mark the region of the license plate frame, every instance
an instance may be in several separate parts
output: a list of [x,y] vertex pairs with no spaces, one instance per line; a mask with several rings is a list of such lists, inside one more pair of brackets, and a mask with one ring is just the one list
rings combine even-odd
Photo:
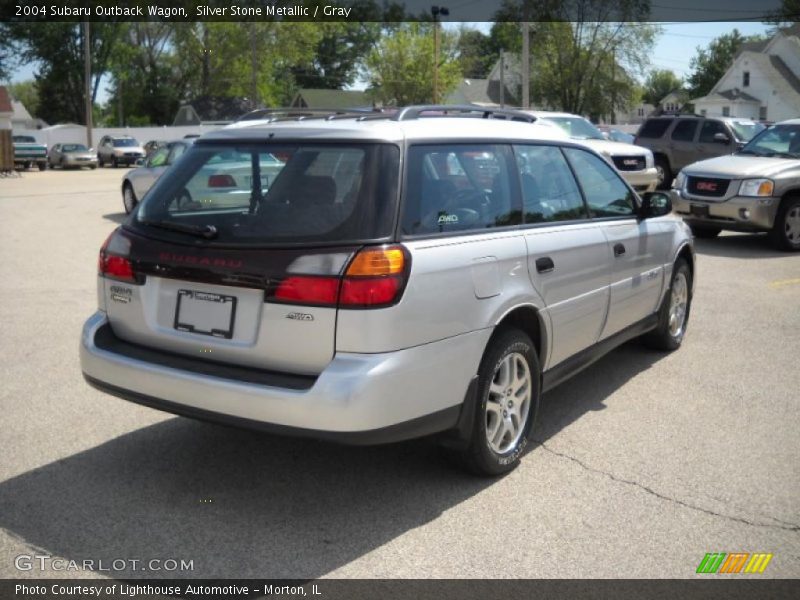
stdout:
[[710,218],[709,205],[697,204],[690,204],[690,212],[692,216],[704,218]]
[[233,338],[237,302],[237,298],[234,296],[196,290],[178,289],[174,320],[174,329],[181,331],[226,339]]

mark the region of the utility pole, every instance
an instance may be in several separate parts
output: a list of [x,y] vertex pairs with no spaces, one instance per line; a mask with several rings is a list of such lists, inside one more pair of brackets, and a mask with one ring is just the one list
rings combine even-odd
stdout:
[[505,69],[504,52],[505,51],[501,50],[500,55],[500,100],[501,108],[505,108]]
[[445,16],[449,16],[449,10],[447,7],[433,6],[431,8],[431,13],[433,17],[434,37],[434,55],[433,90],[433,104],[437,104],[439,101],[439,92],[438,79],[440,43],[439,36],[439,19],[440,15]]
[[611,123],[616,125],[616,51],[615,47],[612,51],[611,80],[612,92],[611,96],[612,100],[611,105]]
[[[526,21],[522,21],[522,81],[522,109],[530,109],[530,34],[530,23]],[[527,8],[525,11],[527,17]]]
[[91,76],[91,60],[90,37],[90,23],[86,20],[83,24],[84,52],[84,89],[85,111],[85,121],[87,137],[87,147],[92,148],[92,130],[93,126],[92,117]]

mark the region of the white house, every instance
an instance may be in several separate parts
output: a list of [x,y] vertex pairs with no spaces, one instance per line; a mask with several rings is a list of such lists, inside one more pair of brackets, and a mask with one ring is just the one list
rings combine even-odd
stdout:
[[743,117],[759,120],[779,121],[800,116],[800,23],[780,31],[769,41],[746,44],[740,50],[729,69],[706,96],[692,100],[696,112],[705,115]]

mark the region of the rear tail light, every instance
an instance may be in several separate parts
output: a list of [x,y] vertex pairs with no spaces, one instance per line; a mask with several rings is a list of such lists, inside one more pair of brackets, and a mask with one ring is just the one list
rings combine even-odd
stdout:
[[136,284],[139,283],[134,272],[132,263],[127,257],[129,249],[129,243],[127,239],[118,235],[118,230],[114,230],[109,236],[101,247],[98,259],[98,274],[107,278]]
[[208,181],[208,187],[213,188],[236,187],[236,183],[234,179],[231,175],[227,174],[217,174],[209,176]]
[[364,308],[376,308],[389,306],[398,302],[405,287],[410,264],[407,252],[402,246],[367,247],[358,252],[350,262],[343,278],[336,277],[301,275],[292,275],[283,280],[269,299],[276,302],[345,308],[351,309]]

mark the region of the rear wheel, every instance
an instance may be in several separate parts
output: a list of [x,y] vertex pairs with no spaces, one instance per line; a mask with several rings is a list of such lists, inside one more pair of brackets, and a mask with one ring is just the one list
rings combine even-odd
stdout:
[[131,184],[126,182],[123,187],[123,203],[126,214],[130,214],[136,206],[138,202]]
[[511,471],[518,465],[520,457],[528,442],[538,408],[540,395],[540,368],[536,352],[529,336],[517,329],[499,330],[491,340],[483,357],[478,373],[478,402],[467,447],[460,451],[459,457],[469,469],[480,475],[495,476]]
[[698,226],[692,225],[691,228],[693,235],[697,238],[708,239],[717,237],[721,233],[721,228],[716,227],[712,227]]
[[655,165],[658,177],[657,185],[657,189],[664,190],[670,188],[672,183],[672,174],[669,162],[664,156],[657,156],[655,159]]
[[786,251],[800,251],[800,197],[790,197],[783,200],[777,214],[771,235],[773,242],[778,249]]
[[650,347],[660,350],[675,350],[680,347],[686,331],[691,305],[692,276],[688,264],[685,259],[679,258],[674,265],[670,287],[658,313],[659,319],[657,328],[643,336],[643,341]]
[[40,171],[44,171],[47,170],[48,165],[47,162],[39,162],[37,166]]

